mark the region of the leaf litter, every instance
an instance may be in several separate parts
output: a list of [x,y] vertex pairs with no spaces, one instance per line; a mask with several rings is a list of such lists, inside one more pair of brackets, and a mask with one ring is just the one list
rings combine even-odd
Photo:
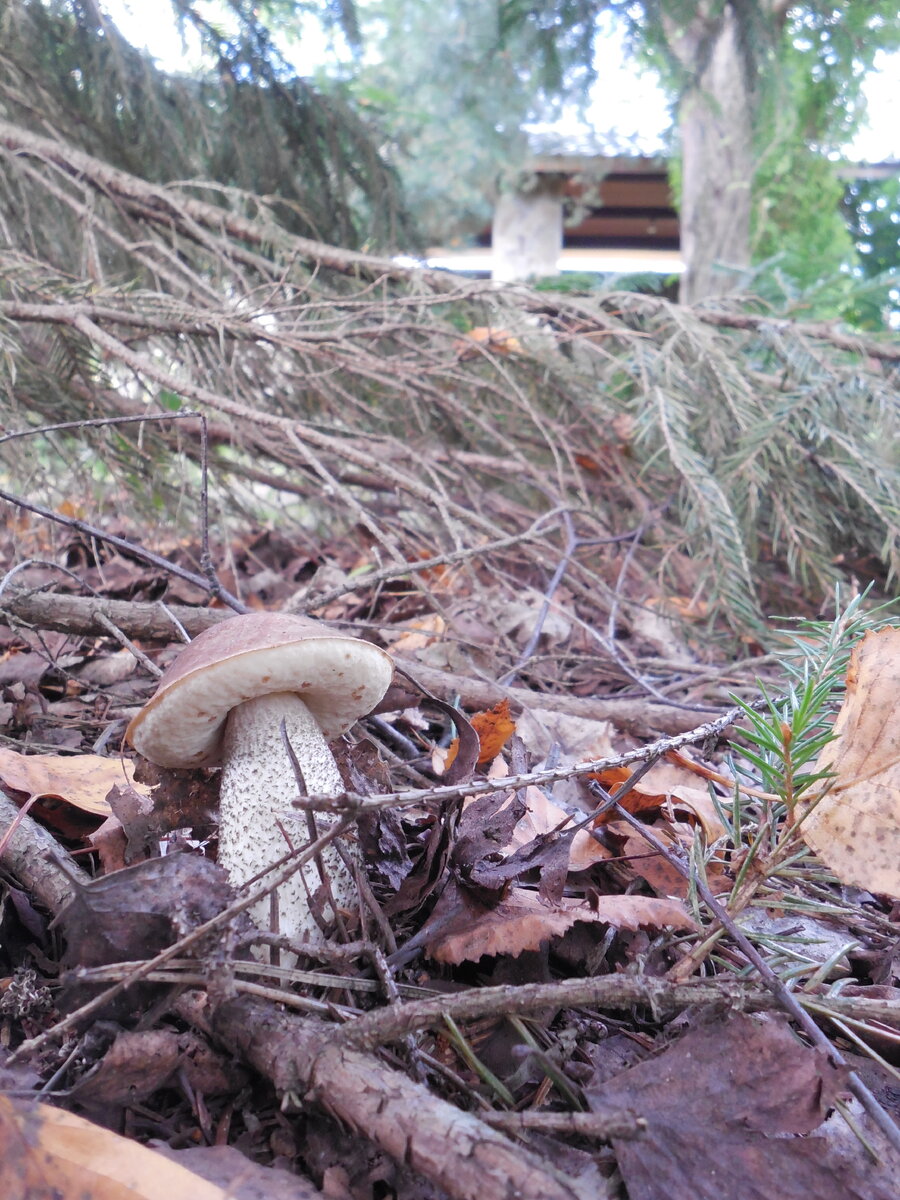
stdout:
[[[458,1026],[458,1038],[439,1031],[419,1035],[416,1051],[447,1067],[457,1103],[496,1104],[505,1087],[517,1107],[549,1116],[569,1109],[636,1114],[643,1132],[602,1150],[580,1137],[531,1133],[529,1143],[575,1172],[579,1155],[608,1175],[615,1162],[631,1200],[656,1198],[663,1179],[667,1197],[819,1196],[884,1198],[896,1194],[897,1162],[861,1113],[854,1118],[863,1139],[837,1145],[833,1114],[853,1106],[841,1073],[773,1016],[723,1013],[689,1006],[681,1017],[648,1007],[601,1011],[553,1004],[534,1010],[524,1030],[494,1010]],[[359,835],[396,942],[384,948],[396,986],[452,995],[483,981],[515,988],[543,984],[562,974],[666,979],[708,935],[721,952],[716,968],[739,973],[746,964],[700,908],[689,882],[611,809],[603,811],[585,778],[572,776],[550,783],[367,814]],[[95,996],[121,964],[145,960],[212,920],[230,903],[228,888],[213,873],[215,780],[140,769],[137,782],[117,756],[21,754],[8,743],[3,756],[4,786],[19,800],[44,795],[80,818],[54,822],[52,809],[31,811],[91,857],[96,878],[57,923],[66,945],[53,1020]],[[855,909],[827,882],[821,917],[797,910],[803,887],[788,875],[759,879],[741,926],[786,956],[814,996],[849,971],[872,982],[859,991],[887,1005],[887,1020],[846,1027],[892,1058],[897,1044],[889,1016],[899,997],[891,946],[892,912],[877,896],[890,894],[892,763],[883,732],[891,733],[889,639],[878,634],[877,665],[864,645],[855,657],[837,737],[816,765],[836,772],[836,782],[798,828],[845,884],[868,890]],[[179,1019],[177,977],[205,978],[208,989],[232,988],[246,926],[232,919],[225,944],[210,933],[161,980],[132,985],[77,1031],[77,1066],[44,1049],[43,1077],[62,1069],[74,1102],[106,1124],[152,1109],[149,1126],[211,1141],[226,1109],[236,1114],[235,1145],[261,1161],[315,1171],[300,1142],[260,1123],[261,1114],[285,1131],[276,1092],[248,1104],[245,1084],[209,1066],[185,1074],[186,1048],[211,1045]],[[622,798],[622,806],[668,846],[693,857],[714,892],[731,895],[742,866],[730,828],[732,802],[719,764],[698,758],[656,763]],[[515,713],[504,700],[473,715],[457,778],[475,783],[557,764],[611,758],[631,744],[612,722],[568,715],[540,703]],[[447,735],[469,723],[425,694],[408,711],[339,756],[351,787],[387,791],[404,761],[421,774],[423,790],[448,780]],[[134,710],[133,691],[116,708],[115,689],[131,678],[120,662],[73,681],[55,698],[28,709],[46,673],[27,663],[42,650],[31,641],[19,649],[21,693],[10,693],[10,730],[53,745],[53,709],[80,714],[83,752]],[[349,956],[313,966],[312,985],[269,967],[269,987],[293,1004],[300,993],[346,1020],[365,1012],[379,986],[363,959]],[[622,1030],[647,1058],[596,1080],[592,1062]],[[9,1045],[51,1023],[12,999],[2,1011]],[[410,651],[431,653],[447,633],[444,624],[403,616]],[[284,597],[265,560],[272,540],[257,542],[251,558],[260,597]],[[118,592],[154,586],[151,573],[120,560],[112,577]],[[297,574],[309,558],[282,540],[273,559]],[[595,772],[595,783],[611,794],[631,777],[627,768]],[[94,642],[89,661],[118,658],[119,650]],[[426,1195],[425,1182],[398,1184],[396,1194]],[[367,1171],[350,1150],[344,1162],[359,1181]],[[878,784],[879,809],[871,792],[854,786],[864,774]],[[325,1122],[316,1136],[337,1147],[340,1135]],[[91,1154],[94,1125],[85,1125],[82,1153]],[[341,1160],[325,1153],[319,1181]],[[111,701],[98,721],[96,699],[106,690]],[[347,914],[349,937],[358,929],[359,914]],[[139,1033],[156,1012],[165,1023]],[[15,931],[12,909],[4,916],[4,931]],[[238,988],[260,976],[244,970]],[[54,947],[44,935],[41,963]],[[848,837],[860,821],[867,834]],[[104,1200],[99,1181],[90,1196]]]

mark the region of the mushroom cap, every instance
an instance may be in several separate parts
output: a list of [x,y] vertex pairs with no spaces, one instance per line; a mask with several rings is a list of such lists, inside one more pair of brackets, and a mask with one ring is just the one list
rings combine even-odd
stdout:
[[367,641],[337,633],[313,619],[282,613],[257,613],[233,617],[209,628],[188,644],[163,674],[153,698],[130,722],[125,736],[142,756],[163,767],[220,766],[222,734],[230,710],[245,701],[277,692],[290,692],[299,696],[314,715],[326,739],[334,739],[377,705],[391,682],[394,662],[386,652]]

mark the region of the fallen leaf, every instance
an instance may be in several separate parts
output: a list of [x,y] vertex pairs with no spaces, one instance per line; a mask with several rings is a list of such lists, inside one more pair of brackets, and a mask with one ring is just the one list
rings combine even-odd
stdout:
[[617,1138],[612,1142],[630,1200],[713,1200],[891,1200],[896,1194],[897,1153],[888,1147],[888,1168],[880,1173],[870,1162],[860,1175],[860,1158],[851,1163],[830,1149],[829,1141],[813,1134],[842,1089],[844,1072],[833,1067],[825,1054],[802,1044],[780,1018],[735,1014],[694,1029],[662,1054],[622,1072],[602,1084],[584,1088],[592,1112],[627,1109],[647,1123],[643,1136],[632,1141]]
[[806,842],[842,882],[900,899],[900,658],[900,628],[890,627],[867,633],[852,653],[846,681],[846,695],[833,729],[834,739],[821,751],[815,770],[833,772],[833,780],[825,797],[806,814],[799,829]]
[[581,762],[613,757],[615,752],[612,741],[614,727],[611,722],[588,719],[538,707],[528,707],[517,720],[517,732],[532,753],[537,756],[544,756],[549,752],[551,745],[557,745],[562,761]]
[[[507,852],[528,845],[537,838],[558,830],[565,833],[566,826],[574,823],[575,818],[564,809],[549,799],[540,788],[529,786],[525,792],[526,811],[517,824],[509,843],[505,848]],[[578,830],[570,840],[569,846],[568,869],[576,872],[588,869],[600,861],[611,858],[611,853],[586,830]]]
[[496,630],[501,635],[515,633],[515,639],[521,646],[527,642],[540,621],[541,636],[551,645],[555,647],[568,640],[571,634],[571,623],[554,603],[547,606],[546,598],[535,589],[523,589],[521,600],[504,605],[496,618]]
[[[549,939],[560,936],[578,922],[602,923],[629,930],[670,927],[693,930],[696,926],[679,901],[636,895],[596,896],[590,901],[564,896],[556,905],[547,904],[532,890],[516,887],[494,907],[486,908],[461,889],[454,895],[449,884],[438,902],[429,925],[437,913],[439,927],[426,946],[427,954],[436,961],[453,964],[477,960],[484,956],[505,955],[515,957],[527,950],[536,950]],[[444,906],[455,905],[453,912],[438,912]]]
[[394,627],[394,629],[385,633],[386,640],[392,643],[392,651],[402,656],[412,654],[431,645],[442,638],[446,628],[446,622],[439,614],[430,614],[423,617],[414,619]]
[[[88,755],[24,755],[8,749],[0,749],[0,782],[5,788],[27,795],[61,801],[82,812],[105,818],[113,812],[105,797],[114,786],[128,784],[146,796],[149,789],[133,782],[133,766],[129,760]],[[56,824],[51,815],[44,814],[48,824]],[[42,815],[42,809],[38,805],[37,814]]]
[[224,1200],[233,1193],[208,1182],[148,1148],[61,1109],[0,1095],[0,1181],[4,1181],[3,1195],[10,1197],[53,1197],[57,1200]]
[[[511,719],[509,700],[503,699],[491,709],[477,713],[470,718],[470,723],[477,734],[479,742],[477,765],[483,765],[494,760],[516,729],[516,723]],[[459,748],[459,739],[454,737],[444,757],[443,770],[448,769],[455,759]]]
[[[708,846],[727,833],[706,788],[696,786],[695,776],[686,769],[671,763],[663,762],[656,765],[640,779],[622,801],[622,806],[634,815],[660,809],[669,804],[675,814],[686,813],[701,826]],[[622,767],[590,775],[599,780],[608,791],[613,791],[630,776],[631,768]],[[615,813],[611,812],[603,818],[598,819],[598,823],[615,819]]]
[[508,329],[487,327],[475,327],[464,334],[463,338],[454,342],[454,348],[462,359],[467,359],[473,357],[477,354],[476,346],[480,345],[489,351],[505,355],[513,353],[522,353],[522,347],[520,342]]

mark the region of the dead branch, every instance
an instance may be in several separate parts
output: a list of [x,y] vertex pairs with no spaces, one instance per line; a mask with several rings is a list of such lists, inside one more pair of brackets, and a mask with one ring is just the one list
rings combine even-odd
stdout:
[[281,1095],[314,1102],[443,1189],[453,1200],[510,1200],[589,1200],[577,1180],[557,1171],[531,1151],[511,1141],[479,1119],[432,1095],[424,1086],[385,1066],[375,1057],[332,1041],[330,1026],[277,1011],[274,1007],[244,996],[227,1000],[211,1010],[194,994],[189,1005],[179,1004],[179,1014],[210,1032],[272,1082]]
[[[165,642],[179,640],[173,616],[192,637],[231,615],[226,610],[83,597],[66,594],[9,589],[0,596],[0,612],[31,626],[82,635],[105,635],[109,632],[101,617],[111,620],[123,634],[135,639]],[[493,681],[473,679],[443,671],[397,656],[397,662],[429,689],[439,695],[460,694],[464,707],[489,708],[505,697],[520,710],[535,706],[589,719],[610,721],[638,737],[661,732],[674,735],[691,730],[697,715],[690,710],[635,698],[584,698],[537,693],[524,688],[505,688]]]
[[77,886],[90,883],[89,876],[75,863],[51,833],[20,809],[4,792],[0,792],[0,862],[22,888],[26,890],[46,909],[55,915],[76,895]]
[[[335,1040],[370,1050],[419,1030],[440,1028],[448,1015],[457,1021],[528,1014],[557,1007],[587,1007],[604,1011],[619,1011],[645,1006],[659,1018],[698,1005],[726,1002],[738,1011],[769,1011],[780,1007],[780,1003],[768,990],[752,984],[719,978],[676,983],[664,978],[610,975],[591,978],[574,978],[546,983],[474,988],[453,995],[406,1002],[357,1017],[335,1031]],[[800,1003],[808,1002],[817,1013],[839,1016],[848,1015],[896,1026],[900,1021],[897,1006],[888,1001],[858,997],[798,996]]]

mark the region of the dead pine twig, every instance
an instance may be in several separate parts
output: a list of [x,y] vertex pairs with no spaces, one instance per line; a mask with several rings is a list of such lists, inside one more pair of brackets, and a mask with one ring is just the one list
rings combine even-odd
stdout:
[[661,757],[670,750],[716,738],[745,713],[743,709],[733,708],[714,720],[707,722],[684,733],[662,738],[651,744],[633,749],[613,757],[588,761],[514,775],[474,780],[460,785],[439,785],[430,789],[376,794],[370,796],[349,792],[337,797],[314,795],[293,798],[292,804],[298,808],[331,808],[357,813],[430,801],[448,801],[476,795],[517,790],[532,785],[542,785]]

